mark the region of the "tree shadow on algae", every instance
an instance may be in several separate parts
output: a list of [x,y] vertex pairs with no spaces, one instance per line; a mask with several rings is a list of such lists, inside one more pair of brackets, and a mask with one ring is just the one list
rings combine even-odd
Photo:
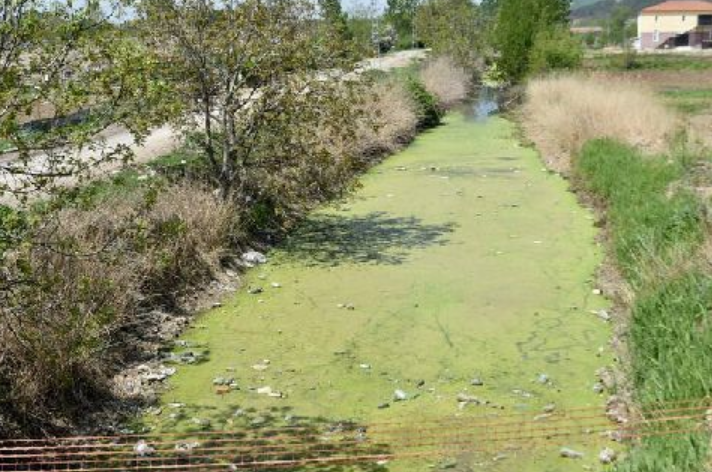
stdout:
[[282,259],[286,261],[299,261],[311,266],[337,266],[343,264],[385,264],[394,265],[404,263],[411,251],[437,245],[442,246],[448,242],[447,235],[455,230],[456,224],[451,222],[442,224],[427,224],[415,216],[402,217],[392,216],[385,212],[372,212],[365,215],[345,215],[323,214],[316,215],[307,220],[285,243]]

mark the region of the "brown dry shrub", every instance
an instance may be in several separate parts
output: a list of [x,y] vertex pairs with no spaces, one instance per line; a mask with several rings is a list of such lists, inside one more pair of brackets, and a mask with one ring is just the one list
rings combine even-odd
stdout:
[[427,62],[420,71],[420,79],[427,91],[436,97],[440,106],[446,109],[451,108],[466,98],[471,87],[472,77],[464,68],[457,65],[451,58],[445,56],[441,56]]
[[597,138],[613,138],[649,152],[661,152],[667,150],[670,140],[679,128],[679,118],[656,97],[653,91],[636,83],[614,80],[603,81],[595,78],[578,75],[563,75],[532,80],[527,86],[525,103],[522,110],[522,121],[526,135],[537,147],[550,167],[556,171],[567,172],[570,167],[570,161],[587,141]]
[[418,120],[415,104],[402,83],[394,80],[384,80],[375,83],[371,92],[366,97],[362,106],[363,115],[356,125],[356,154],[369,157],[378,157],[395,152],[414,139],[417,130]]
[[233,207],[202,188],[182,185],[170,187],[159,193],[109,199],[89,209],[66,209],[47,216],[34,230],[37,243],[18,249],[6,256],[4,285],[0,302],[0,398],[0,435],[10,435],[15,430],[43,432],[47,425],[70,424],[84,409],[109,392],[109,378],[132,347],[125,342],[132,337],[122,332],[138,311],[159,303],[175,303],[185,291],[207,280],[225,249],[234,217]]

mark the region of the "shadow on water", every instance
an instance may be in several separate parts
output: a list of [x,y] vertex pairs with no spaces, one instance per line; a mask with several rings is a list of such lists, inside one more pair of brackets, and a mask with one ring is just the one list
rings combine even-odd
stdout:
[[415,216],[403,217],[390,216],[386,212],[374,212],[357,216],[329,215],[318,215],[305,222],[294,235],[285,242],[284,260],[294,260],[313,266],[337,266],[343,264],[401,264],[406,261],[409,251],[435,245],[443,245],[447,243],[446,235],[453,232],[456,227],[455,223],[427,224]]

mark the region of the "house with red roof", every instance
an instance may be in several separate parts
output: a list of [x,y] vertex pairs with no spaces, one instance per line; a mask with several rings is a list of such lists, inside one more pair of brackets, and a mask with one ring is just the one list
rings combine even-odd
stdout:
[[712,48],[712,2],[700,0],[670,0],[643,9],[638,16],[638,33],[641,50],[686,48]]

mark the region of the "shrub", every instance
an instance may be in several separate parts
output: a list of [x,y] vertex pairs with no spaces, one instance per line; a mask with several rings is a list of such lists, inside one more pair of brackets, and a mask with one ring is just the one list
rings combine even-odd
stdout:
[[661,152],[667,149],[669,140],[677,131],[679,122],[678,117],[660,102],[653,92],[638,84],[614,79],[604,80],[578,75],[562,75],[532,80],[527,86],[525,103],[522,109],[522,123],[527,137],[534,142],[546,161],[553,169],[565,172],[569,170],[572,156],[576,155],[587,141],[597,138],[613,138],[646,151]]
[[420,80],[427,91],[437,98],[439,106],[444,109],[450,108],[462,101],[467,97],[471,84],[471,75],[463,68],[457,65],[451,58],[442,56],[426,63],[421,70],[419,76]]
[[130,355],[135,336],[130,327],[136,312],[161,305],[175,305],[188,290],[207,281],[226,246],[235,212],[232,207],[200,188],[183,185],[169,187],[160,192],[152,190],[102,200],[90,208],[69,208],[45,214],[30,228],[38,244],[17,246],[6,253],[4,282],[13,284],[1,291],[0,310],[0,411],[6,416],[0,419],[0,434],[7,434],[12,428],[29,431],[81,417],[85,408],[110,392],[108,380],[125,355]]
[[434,127],[440,124],[443,111],[439,106],[435,97],[426,89],[422,83],[415,78],[408,78],[406,86],[415,105],[416,113],[418,120],[418,129],[425,129]]
[[414,139],[418,122],[414,103],[402,82],[394,80],[377,80],[371,92],[366,94],[366,98],[362,106],[364,115],[356,124],[356,154],[369,158],[379,157],[395,152]]
[[529,74],[537,75],[556,70],[570,70],[578,68],[581,64],[583,57],[583,49],[580,41],[571,34],[567,29],[561,28],[555,28],[547,30],[539,31],[535,36],[529,58]]

